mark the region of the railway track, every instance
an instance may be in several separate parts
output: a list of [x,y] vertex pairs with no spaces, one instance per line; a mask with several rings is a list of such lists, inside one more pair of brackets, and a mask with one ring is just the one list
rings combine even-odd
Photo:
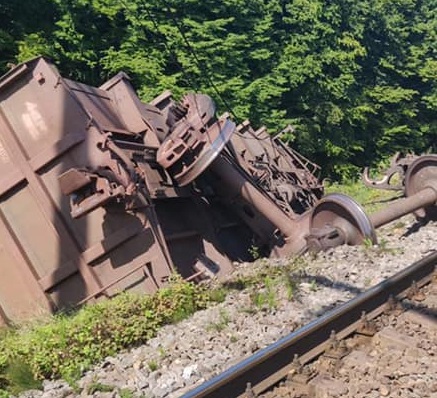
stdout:
[[[427,367],[427,356],[437,356],[437,294],[436,281],[437,250],[351,300],[269,346],[184,395],[183,398],[222,397],[295,397],[366,396],[397,396],[422,397],[428,394],[437,394],[436,365],[430,360],[431,368]],[[426,393],[419,388],[420,393],[414,392],[413,386],[407,386],[407,395],[390,395],[392,390],[396,390],[403,373],[399,370],[404,366],[417,372],[429,372],[434,377],[425,388]],[[390,367],[394,362],[397,367]],[[407,362],[403,365],[401,359]]]

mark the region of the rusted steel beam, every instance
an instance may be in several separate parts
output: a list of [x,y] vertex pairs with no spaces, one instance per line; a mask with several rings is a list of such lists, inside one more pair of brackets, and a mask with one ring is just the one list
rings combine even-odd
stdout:
[[427,217],[433,218],[437,216],[437,155],[422,155],[424,156],[415,157],[413,161],[409,163],[405,173],[405,177],[403,183],[406,198],[402,199],[390,204],[385,208],[370,216],[373,224],[376,228],[386,224],[400,217],[413,212],[420,218]]
[[[422,208],[435,205],[437,201],[437,190],[431,187],[427,187],[412,196],[402,199],[390,204],[389,206],[377,212],[370,215],[369,217],[374,227],[378,228],[406,215],[414,212]],[[436,182],[436,189],[437,187],[437,180]]]
[[239,195],[246,201],[248,205],[258,212],[276,227],[282,233],[284,241],[290,253],[297,253],[305,247],[306,243],[304,237],[306,233],[306,228],[308,223],[307,219],[308,215],[293,220],[263,192],[251,183],[250,179],[247,178],[241,170],[240,170],[226,158],[219,156],[211,165],[211,171],[220,177],[220,183],[225,185],[225,189],[231,197]]

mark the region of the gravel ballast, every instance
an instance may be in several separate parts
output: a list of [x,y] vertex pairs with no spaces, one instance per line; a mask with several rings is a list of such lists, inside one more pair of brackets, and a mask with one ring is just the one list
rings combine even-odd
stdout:
[[[75,397],[79,396],[112,397],[126,397],[141,396],[149,398],[177,397],[253,353],[302,326],[337,305],[350,299],[434,250],[437,239],[437,223],[431,222],[420,226],[411,215],[378,230],[379,246],[340,247],[315,255],[306,255],[300,259],[260,259],[253,263],[238,264],[233,274],[229,276],[229,283],[242,278],[272,273],[276,277],[262,276],[255,287],[241,290],[233,289],[223,302],[196,314],[180,323],[162,328],[157,336],[144,345],[105,360],[82,377],[74,390],[64,381],[43,381],[44,391],[26,391],[20,397]],[[281,277],[281,269],[288,270]]]

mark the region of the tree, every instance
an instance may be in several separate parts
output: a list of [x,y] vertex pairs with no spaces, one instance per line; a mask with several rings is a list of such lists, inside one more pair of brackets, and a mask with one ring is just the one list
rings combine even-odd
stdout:
[[63,75],[95,86],[121,70],[128,73],[143,100],[149,100],[169,88],[178,97],[188,91],[200,91],[210,94],[216,101],[219,112],[230,111],[241,121],[249,117],[255,125],[264,124],[275,134],[287,124],[295,125],[295,133],[287,136],[292,145],[323,167],[326,174],[336,177],[354,178],[362,166],[383,160],[397,150],[418,152],[436,147],[437,73],[437,27],[436,0],[395,0],[390,2],[379,0],[292,0],[225,0],[221,1],[167,0],[42,0],[38,2],[3,0],[0,4],[0,67],[4,71],[8,62],[17,62],[38,54],[49,55],[59,67]]

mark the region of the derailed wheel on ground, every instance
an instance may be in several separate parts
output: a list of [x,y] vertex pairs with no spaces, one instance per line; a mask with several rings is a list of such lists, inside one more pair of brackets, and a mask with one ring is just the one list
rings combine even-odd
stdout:
[[369,218],[360,205],[348,196],[341,194],[335,193],[327,195],[321,199],[315,207],[310,218],[310,225],[311,237],[319,239],[319,245],[321,249],[325,249],[345,243],[351,245],[358,245],[368,238],[375,245],[377,241],[375,230]]
[[[405,193],[407,197],[409,197],[419,192],[425,188],[429,187],[437,189],[437,155],[424,155],[415,160],[408,168],[405,178]],[[437,206],[435,204],[415,211],[414,214],[419,218],[424,218],[436,220],[437,218]]]

